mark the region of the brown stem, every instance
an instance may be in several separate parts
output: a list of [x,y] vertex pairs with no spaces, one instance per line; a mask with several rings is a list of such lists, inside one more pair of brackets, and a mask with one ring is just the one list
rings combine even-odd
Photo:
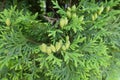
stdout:
[[5,6],[6,0],[2,0],[1,10],[3,10]]

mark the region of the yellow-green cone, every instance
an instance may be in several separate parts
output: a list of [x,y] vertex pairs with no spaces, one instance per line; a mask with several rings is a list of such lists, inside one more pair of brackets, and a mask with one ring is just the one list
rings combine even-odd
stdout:
[[60,26],[62,29],[65,25],[65,23],[64,25],[65,21],[62,17],[60,20]]
[[56,52],[55,46],[51,44],[50,47],[53,52]]
[[74,13],[76,10],[76,6],[74,5],[73,4],[72,8],[71,8]]
[[68,23],[68,19],[66,18],[68,17],[64,18],[64,25],[67,25]]
[[62,46],[62,40],[58,41],[60,42],[56,42],[55,49],[56,47],[56,51],[60,51],[59,50]]
[[7,26],[10,26],[11,23],[9,18],[7,18],[5,22]]
[[99,15],[103,12],[104,8],[105,7],[101,6],[98,12]]
[[71,12],[69,11],[67,11],[66,14],[68,18],[71,18]]
[[50,47],[47,47],[46,52],[48,55],[52,53],[52,51]]
[[110,6],[107,6],[106,8],[106,12],[110,11]]
[[66,50],[66,46],[64,44],[62,47],[62,50],[66,51],[64,50]]
[[43,43],[40,47],[40,49],[42,52],[46,53],[47,45]]
[[92,21],[96,20],[95,19],[94,15],[92,13],[91,18],[92,16]]

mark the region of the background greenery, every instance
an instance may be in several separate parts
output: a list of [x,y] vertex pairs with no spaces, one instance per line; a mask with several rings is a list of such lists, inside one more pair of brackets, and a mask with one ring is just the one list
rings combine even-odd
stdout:
[[0,3],[0,43],[0,80],[120,80],[120,70],[120,0],[1,0]]

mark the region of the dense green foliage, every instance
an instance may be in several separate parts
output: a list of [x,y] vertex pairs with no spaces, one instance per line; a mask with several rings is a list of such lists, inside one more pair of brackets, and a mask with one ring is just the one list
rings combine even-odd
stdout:
[[[86,1],[88,0],[76,0],[74,3],[70,2],[75,0],[62,0],[64,1],[62,2],[59,0],[50,0],[50,4],[51,10],[45,3],[47,2],[44,0],[37,0],[37,3],[33,1],[32,5],[30,7],[30,0],[19,0],[21,1],[14,0],[13,2],[9,0],[5,5],[4,5],[6,9],[1,9],[0,16],[0,80],[119,80],[120,78],[120,48],[120,13],[119,6],[120,0],[113,0],[102,2],[98,2],[94,0]],[[36,6],[38,10],[34,10],[33,8],[34,4]],[[15,7],[10,7],[12,5]],[[24,6],[28,5],[28,7]]]

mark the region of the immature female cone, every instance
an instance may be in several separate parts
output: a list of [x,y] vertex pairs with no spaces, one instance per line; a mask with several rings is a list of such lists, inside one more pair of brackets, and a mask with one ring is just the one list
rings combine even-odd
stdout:
[[69,36],[66,36],[66,41],[65,46],[67,50],[70,46]]
[[65,18],[61,18],[60,21],[60,27],[62,28],[66,25],[68,24],[68,20],[66,16]]
[[98,17],[97,13],[94,14],[95,19]]
[[56,52],[55,46],[51,44],[50,47],[53,52]]
[[110,11],[110,6],[107,6],[106,8],[106,12]]
[[65,26],[64,21],[64,19],[62,17],[60,20],[60,27],[63,28]]
[[104,8],[105,7],[101,6],[99,11],[98,12],[99,15],[103,12]]
[[56,42],[55,49],[56,47],[56,51],[59,51],[62,46],[62,40],[58,41],[60,42]]
[[68,19],[66,18],[68,17],[64,18],[64,24],[67,25],[68,23]]
[[62,47],[63,52],[64,51],[66,50],[66,46],[64,44]]
[[66,8],[69,10],[67,11],[71,11],[71,8],[70,7]]
[[50,47],[47,47],[46,50],[46,52],[48,55],[52,53],[52,51]]
[[76,12],[75,14],[74,12],[72,15],[72,18],[76,18],[77,16]]
[[95,17],[92,13],[91,18],[92,16],[92,21],[96,20],[95,19]]
[[40,47],[40,49],[41,51],[46,53],[47,51],[46,52],[47,48],[47,45],[43,43]]
[[83,21],[84,20],[84,16],[82,16],[78,18],[80,19],[78,20]]
[[7,18],[5,22],[7,26],[10,26],[11,23],[9,18]]
[[72,11],[75,12],[76,12],[76,6],[74,4],[72,7]]
[[70,46],[70,41],[67,41],[65,45],[65,46],[67,50]]
[[71,18],[71,12],[69,11],[67,11],[66,14],[68,18]]
[[93,21],[98,17],[97,13],[93,14],[95,15],[91,14],[93,15],[91,16]]

